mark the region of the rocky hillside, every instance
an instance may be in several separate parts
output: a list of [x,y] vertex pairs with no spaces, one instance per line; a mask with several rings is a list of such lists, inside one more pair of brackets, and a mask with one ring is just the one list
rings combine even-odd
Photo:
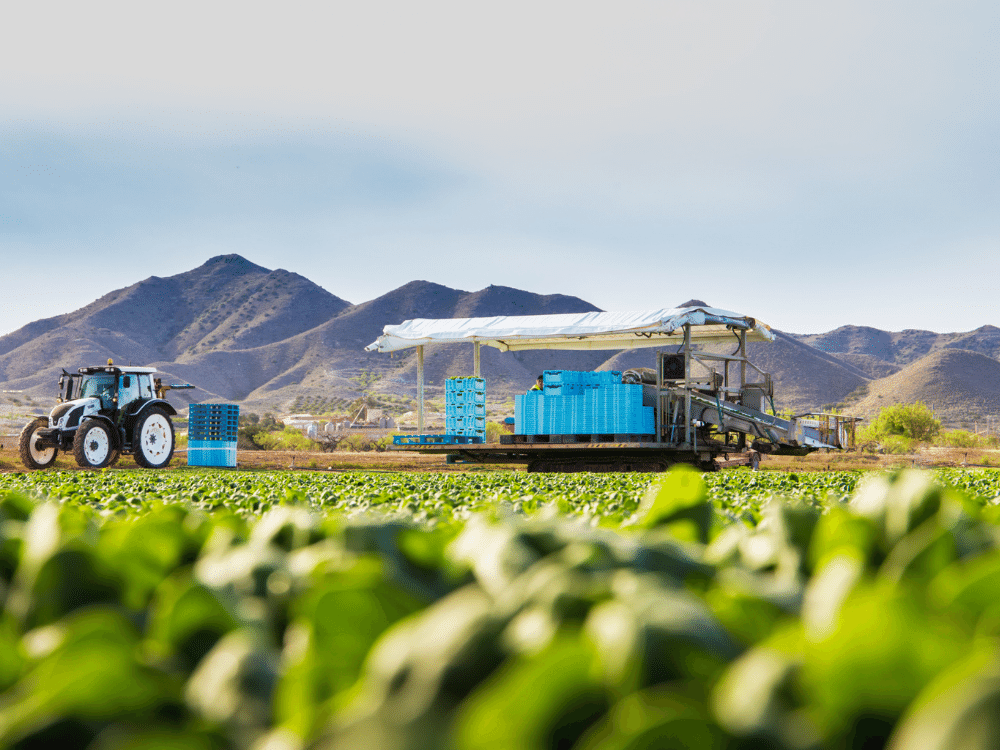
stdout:
[[1000,362],[979,352],[948,348],[935,350],[888,377],[872,381],[867,385],[864,396],[850,407],[851,413],[868,417],[883,407],[895,403],[911,403],[922,400],[946,424],[955,425],[970,424],[1000,413]]

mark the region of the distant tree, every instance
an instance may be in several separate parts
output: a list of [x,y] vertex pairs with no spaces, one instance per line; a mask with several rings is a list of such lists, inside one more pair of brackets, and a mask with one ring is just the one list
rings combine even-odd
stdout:
[[941,423],[927,406],[921,402],[909,404],[895,404],[882,408],[872,420],[866,431],[868,440],[880,441],[890,436],[900,436],[919,442],[928,442],[933,440],[941,431]]
[[277,421],[271,413],[265,414],[263,418],[254,413],[249,412],[240,416],[237,437],[237,448],[245,450],[258,450],[264,447],[268,441],[266,436],[274,432],[282,431],[285,426]]

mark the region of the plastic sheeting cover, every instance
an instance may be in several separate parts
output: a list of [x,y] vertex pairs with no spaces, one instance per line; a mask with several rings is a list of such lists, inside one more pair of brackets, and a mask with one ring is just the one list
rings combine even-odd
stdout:
[[661,346],[678,343],[683,337],[683,326],[690,323],[692,340],[703,342],[733,341],[733,330],[746,330],[748,341],[771,341],[775,336],[766,324],[735,312],[710,307],[689,307],[648,311],[580,313],[572,314],[446,319],[415,319],[385,327],[382,336],[367,347],[367,351],[389,352],[434,343],[478,342],[503,350],[546,349],[625,349]]

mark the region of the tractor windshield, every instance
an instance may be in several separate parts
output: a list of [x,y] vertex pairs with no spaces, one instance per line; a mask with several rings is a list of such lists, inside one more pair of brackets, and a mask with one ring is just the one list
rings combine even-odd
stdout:
[[114,395],[114,390],[115,376],[109,373],[99,373],[84,377],[80,394],[80,398],[97,397],[101,399],[102,404],[102,408],[112,408],[112,399]]

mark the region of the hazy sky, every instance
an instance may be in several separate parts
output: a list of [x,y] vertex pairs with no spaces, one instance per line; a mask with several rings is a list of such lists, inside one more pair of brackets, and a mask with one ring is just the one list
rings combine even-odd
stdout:
[[674,0],[598,4],[521,2],[214,3],[178,1],[166,5],[129,2],[21,3],[5,8],[0,58],[0,333],[80,307],[115,288],[192,269],[217,254],[239,253],[261,266],[295,271],[350,302],[364,302],[416,278],[471,291],[493,284],[578,296],[609,310],[657,308],[696,298],[760,318],[782,330],[811,333],[851,324],[957,332],[1000,322],[1000,5],[994,2]]

